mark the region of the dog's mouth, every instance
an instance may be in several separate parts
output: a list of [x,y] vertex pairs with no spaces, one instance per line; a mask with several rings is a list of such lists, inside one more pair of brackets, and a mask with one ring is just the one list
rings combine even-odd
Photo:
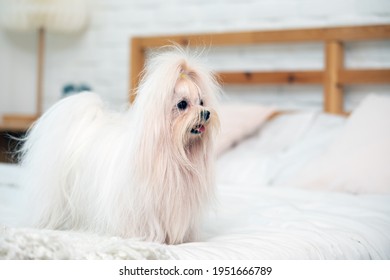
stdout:
[[203,133],[206,129],[204,125],[200,124],[197,125],[191,129],[191,133],[194,134],[199,134]]

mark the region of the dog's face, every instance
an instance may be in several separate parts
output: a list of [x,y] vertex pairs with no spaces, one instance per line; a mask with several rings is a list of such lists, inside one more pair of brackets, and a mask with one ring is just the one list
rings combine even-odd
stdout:
[[192,73],[181,72],[174,89],[171,121],[173,134],[177,140],[181,139],[182,143],[186,146],[197,141],[207,141],[208,137],[211,133],[210,130],[213,130],[218,124],[218,117],[214,109],[210,107],[209,100],[206,92],[201,87],[197,85],[196,80]]

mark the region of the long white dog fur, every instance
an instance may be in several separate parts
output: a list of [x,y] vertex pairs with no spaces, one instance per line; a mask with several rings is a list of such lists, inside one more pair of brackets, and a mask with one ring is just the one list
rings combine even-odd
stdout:
[[199,57],[177,47],[149,58],[142,78],[134,105],[124,112],[113,112],[107,109],[101,99],[95,93],[82,93],[63,99],[47,111],[35,124],[29,132],[22,148],[21,163],[25,171],[25,183],[28,187],[28,221],[31,226],[50,229],[86,231],[115,236],[140,238],[144,240],[170,244],[186,242],[196,239],[200,220],[205,209],[214,196],[214,160],[213,143],[219,124],[216,108],[219,87],[211,71],[199,62]]

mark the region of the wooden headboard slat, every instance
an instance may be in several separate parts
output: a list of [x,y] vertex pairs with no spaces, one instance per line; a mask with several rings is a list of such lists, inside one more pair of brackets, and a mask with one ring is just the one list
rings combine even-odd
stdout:
[[172,42],[182,45],[202,45],[207,46],[211,45],[215,46],[236,45],[247,45],[265,43],[279,43],[283,42],[290,43],[295,42],[326,41],[337,40],[345,42],[349,41],[370,40],[390,38],[390,25],[374,25],[370,26],[322,28],[275,30],[263,31],[236,32],[205,34],[180,35],[164,36],[138,37],[141,47],[146,48],[163,46]]
[[379,69],[359,69],[357,70],[342,70],[339,74],[339,79],[342,84],[384,84],[389,83],[390,77],[390,68],[389,70],[383,69],[377,70]]
[[130,74],[130,101],[133,102],[135,98],[135,89],[139,82],[140,74],[144,65],[145,57],[145,51],[149,48],[161,47],[173,43],[184,45],[209,47],[216,46],[232,46],[249,45],[269,43],[323,42],[325,55],[324,69],[304,71],[294,70],[289,71],[255,72],[248,71],[238,72],[224,72],[219,74],[223,82],[227,84],[237,83],[250,84],[323,84],[324,90],[324,110],[329,113],[344,114],[343,107],[343,86],[347,84],[390,83],[390,69],[344,69],[344,43],[352,41],[377,40],[390,40],[390,25],[372,25],[370,26],[357,26],[322,28],[298,29],[218,33],[164,36],[136,37],[131,39]]
[[323,84],[323,71],[283,71],[261,72],[255,71],[257,72],[219,72],[219,76],[223,84]]
[[338,114],[343,112],[343,105],[344,101],[343,97],[343,84],[341,83],[339,75],[340,71],[344,69],[344,47],[342,42],[338,41],[327,41],[325,44],[325,54],[324,95],[324,105],[323,107],[325,112],[334,113]]
[[[225,72],[219,72],[218,75],[223,84],[254,84],[256,85],[267,84],[323,84],[325,72],[324,71],[318,70],[310,70],[308,71],[263,71]],[[356,69],[358,70],[351,69],[345,70],[340,70],[337,74],[339,77],[339,83],[346,85],[373,84],[385,84],[389,83],[390,75],[390,70],[382,69]]]

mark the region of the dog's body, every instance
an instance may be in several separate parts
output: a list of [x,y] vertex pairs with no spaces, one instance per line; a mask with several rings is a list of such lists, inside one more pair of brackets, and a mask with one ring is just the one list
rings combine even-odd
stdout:
[[142,238],[146,240],[174,244],[193,240],[196,236],[200,217],[208,202],[213,199],[214,191],[213,140],[219,123],[215,108],[218,87],[212,74],[182,50],[178,49],[154,57],[149,62],[139,88],[134,106],[122,114],[108,111],[98,96],[92,93],[84,93],[63,99],[41,117],[28,134],[22,150],[22,165],[25,169],[31,205],[29,218],[33,226],[54,229],[69,229],[89,231],[117,236]]

